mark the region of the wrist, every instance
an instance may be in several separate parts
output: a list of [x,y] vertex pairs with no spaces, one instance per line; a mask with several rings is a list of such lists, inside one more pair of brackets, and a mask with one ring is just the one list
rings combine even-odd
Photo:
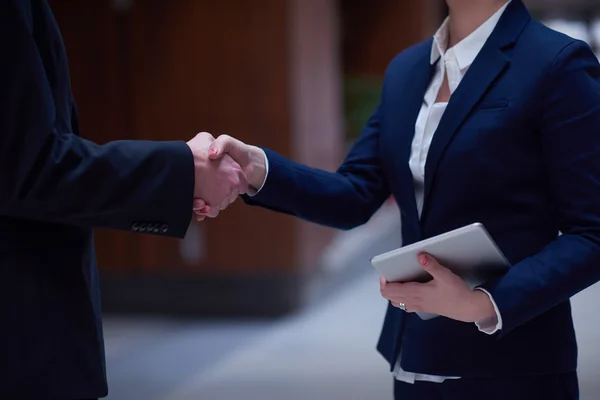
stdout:
[[250,186],[257,190],[262,187],[266,177],[266,156],[263,150],[258,147],[254,146],[249,146],[249,163],[244,169],[248,182]]
[[208,160],[208,150],[204,151],[204,152],[200,150],[195,146],[191,140],[186,143],[190,151],[191,158],[194,174],[194,195],[199,192],[201,185],[199,178],[200,176],[198,172],[204,168]]
[[489,296],[484,291],[478,290],[474,290],[471,292],[470,303],[470,316],[471,322],[477,322],[486,321],[496,317],[496,312],[493,304]]

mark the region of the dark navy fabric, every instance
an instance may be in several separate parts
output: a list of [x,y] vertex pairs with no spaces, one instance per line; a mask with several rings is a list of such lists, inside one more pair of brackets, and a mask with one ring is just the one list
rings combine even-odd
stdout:
[[600,280],[600,64],[588,45],[556,32],[533,20],[521,0],[513,0],[450,100],[430,148],[426,165],[423,217],[418,217],[409,159],[417,115],[433,71],[430,60],[431,39],[403,51],[390,64],[385,77],[380,104],[337,173],[327,172],[299,164],[265,148],[271,168],[261,193],[245,201],[331,227],[349,229],[365,223],[391,194],[397,202],[402,216],[402,232],[405,245],[476,222],[483,223],[513,265],[507,274],[482,286],[494,297],[503,320],[503,330],[491,336],[480,332],[474,324],[439,318],[424,321],[389,305],[377,348],[393,368],[401,347],[403,369],[424,374],[468,377],[560,374],[576,371],[577,349],[569,297]]
[[150,233],[155,235],[183,237],[190,222],[194,183],[193,157],[185,142],[156,143],[123,141],[100,146],[81,138],[78,131],[77,112],[71,92],[66,54],[59,31],[47,3],[42,0],[0,0],[0,316],[3,320],[0,335],[0,399],[67,399],[104,397],[107,391],[102,332],[100,297],[92,227],[99,227]]

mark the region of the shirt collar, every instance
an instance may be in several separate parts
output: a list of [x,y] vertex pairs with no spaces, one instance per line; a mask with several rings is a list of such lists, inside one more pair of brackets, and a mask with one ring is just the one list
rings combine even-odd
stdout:
[[[469,67],[473,62],[483,47],[495,28],[501,17],[511,0],[509,0],[493,15],[468,36],[464,39],[455,45],[452,49],[456,58],[459,68],[463,70]],[[431,64],[436,63],[442,55],[446,54],[449,32],[449,20],[447,17],[434,36],[434,41],[431,51]]]

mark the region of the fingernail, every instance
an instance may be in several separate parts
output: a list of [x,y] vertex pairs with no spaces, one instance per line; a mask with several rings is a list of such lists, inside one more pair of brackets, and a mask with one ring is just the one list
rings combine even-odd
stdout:
[[218,151],[217,148],[212,148],[210,151],[210,153],[214,155],[217,154]]
[[423,254],[419,256],[419,261],[421,265],[426,265],[428,261],[427,256]]

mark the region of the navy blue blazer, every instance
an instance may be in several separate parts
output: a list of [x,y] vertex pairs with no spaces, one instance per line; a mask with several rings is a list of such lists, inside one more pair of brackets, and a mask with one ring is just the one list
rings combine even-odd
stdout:
[[425,201],[422,217],[418,218],[411,173],[408,163],[416,118],[433,70],[430,61],[431,39],[416,45],[397,55],[386,72],[381,101],[355,145],[337,172],[332,173],[303,166],[266,149],[271,169],[262,192],[245,201],[343,230],[364,224],[391,194],[396,199],[401,213],[404,245],[478,221],[484,224],[514,266],[503,276],[482,286],[494,297],[503,319],[503,330],[492,336],[479,332],[475,325],[442,318],[423,321],[417,316],[388,306],[378,348],[393,368],[401,346],[403,369],[414,372],[450,376],[483,376],[549,374],[576,370],[577,350],[569,298],[600,279],[600,65],[588,45],[556,32],[533,20],[521,0],[513,0],[451,99],[430,147],[425,173]]
[[76,108],[71,93],[67,60],[59,32],[48,5],[42,0],[0,0],[0,315],[2,319],[0,334],[0,399],[31,398],[54,399],[97,398],[107,394],[102,332],[100,298],[92,226],[183,237],[190,221],[194,186],[193,157],[185,142],[158,143],[123,141],[100,146],[79,137]]

